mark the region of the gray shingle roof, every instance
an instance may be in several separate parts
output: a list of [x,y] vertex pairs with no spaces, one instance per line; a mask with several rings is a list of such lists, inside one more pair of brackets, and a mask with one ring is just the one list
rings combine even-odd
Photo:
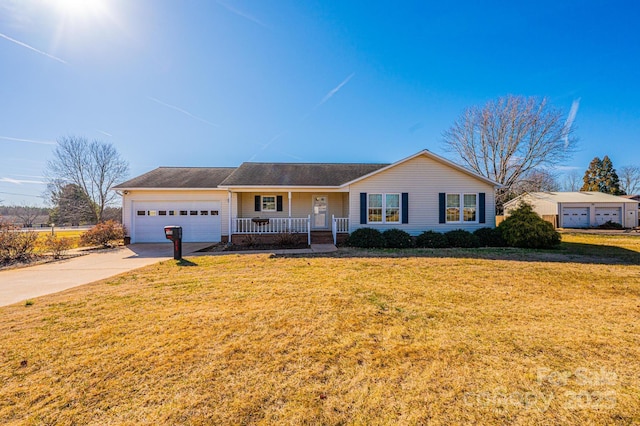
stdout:
[[151,171],[115,186],[114,189],[149,188],[215,188],[237,168],[229,167],[160,167]]
[[363,176],[389,165],[387,164],[360,164],[338,163],[259,163],[245,162],[226,178],[220,185],[225,186],[338,186]]

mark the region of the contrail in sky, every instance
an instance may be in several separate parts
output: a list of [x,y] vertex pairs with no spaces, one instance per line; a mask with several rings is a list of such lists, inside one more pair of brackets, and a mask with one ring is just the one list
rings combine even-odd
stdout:
[[565,123],[565,128],[567,132],[564,138],[565,146],[566,149],[569,144],[569,138],[568,133],[571,128],[576,117],[578,111],[581,98],[578,98],[572,102],[572,103],[567,119]]
[[340,84],[330,91],[325,96],[316,107],[316,108],[320,106],[326,102],[338,92],[342,87],[348,83],[351,78],[356,74],[352,73],[343,81]]
[[261,21],[254,17],[237,9],[234,8],[228,4],[222,1],[218,0],[217,3],[225,8],[231,12],[237,15],[255,23],[265,28],[270,30],[271,28],[267,25]]
[[[308,112],[301,117],[297,122],[301,122],[305,120],[318,108],[325,103],[332,97],[341,90],[342,87],[346,85],[355,74],[356,72],[352,73],[339,84],[334,88],[327,93],[319,103]],[[289,130],[285,130],[271,138],[266,144],[262,145],[262,148],[257,151],[248,161],[252,161],[259,153],[267,149],[271,145],[278,139],[289,132]],[[289,154],[285,154],[295,158],[299,158]]]
[[14,174],[14,176],[24,177],[33,178],[42,179],[46,179],[46,177],[38,175],[30,175]]
[[0,178],[0,182],[3,182],[10,183],[19,185],[24,184],[42,184],[47,183],[42,181],[28,180],[12,179],[14,178],[2,177],[4,178]]
[[263,146],[263,149],[265,149],[278,139],[287,133],[287,131],[283,131],[270,139],[268,143]]
[[33,195],[16,193],[6,192],[0,192],[0,194],[13,195],[20,196],[24,196],[36,198],[44,198],[46,197]]
[[97,129],[96,129],[98,132],[106,136],[110,137],[114,136],[113,135],[107,132]]
[[288,133],[288,131],[284,131],[280,133],[271,138],[266,144],[262,145],[262,148],[253,155],[248,161],[253,161],[253,160],[258,154],[259,153],[265,150],[278,139],[280,138],[287,133]]
[[56,145],[56,142],[52,141],[41,141],[29,139],[13,138],[12,137],[0,136],[0,139],[4,140],[20,142],[24,142],[37,144],[48,145]]
[[197,120],[215,127],[220,127],[219,125],[206,120],[191,113],[185,110],[174,105],[169,104],[159,100],[153,97],[149,96],[148,99],[159,104],[169,108],[173,109],[186,115]]
[[0,37],[5,39],[18,45],[26,48],[45,56],[62,63],[67,65],[67,62],[62,59],[45,52],[35,48],[27,44],[12,38],[4,34],[0,33]]

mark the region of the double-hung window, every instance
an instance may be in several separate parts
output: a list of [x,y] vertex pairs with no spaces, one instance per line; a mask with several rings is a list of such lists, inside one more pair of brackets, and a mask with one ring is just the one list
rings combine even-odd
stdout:
[[477,194],[464,194],[463,199],[464,204],[463,207],[463,222],[476,222],[477,220],[476,211],[477,213]]
[[368,195],[368,223],[400,223],[400,194],[394,194],[372,193]]
[[477,194],[450,194],[446,194],[446,222],[477,222]]
[[382,223],[383,221],[382,217],[383,205],[383,194],[368,194],[368,223]]
[[460,221],[460,194],[447,194],[446,199],[446,218],[447,222],[456,222]]
[[385,223],[400,223],[400,194],[385,194]]
[[261,210],[267,212],[275,212],[277,207],[276,204],[276,196],[262,196],[261,205]]

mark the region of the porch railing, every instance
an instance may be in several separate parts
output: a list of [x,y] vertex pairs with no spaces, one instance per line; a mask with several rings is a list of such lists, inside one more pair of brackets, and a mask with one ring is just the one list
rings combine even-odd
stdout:
[[337,233],[348,233],[349,225],[348,218],[337,218],[332,214],[332,233],[333,237],[334,245],[337,244]]
[[248,218],[234,218],[232,222],[233,226],[233,233],[240,234],[266,234],[289,233],[307,233],[309,245],[311,240],[311,233],[310,229],[311,219],[310,215],[305,218],[270,218],[266,219]]

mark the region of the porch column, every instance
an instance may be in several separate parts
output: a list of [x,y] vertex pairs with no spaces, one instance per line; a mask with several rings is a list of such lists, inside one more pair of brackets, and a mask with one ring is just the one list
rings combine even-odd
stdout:
[[233,231],[232,226],[233,219],[232,216],[232,194],[231,190],[228,190],[228,239],[228,243],[231,244],[232,242],[232,235]]
[[288,233],[292,231],[291,217],[292,219],[292,195],[291,191],[288,191],[288,216],[287,227]]

